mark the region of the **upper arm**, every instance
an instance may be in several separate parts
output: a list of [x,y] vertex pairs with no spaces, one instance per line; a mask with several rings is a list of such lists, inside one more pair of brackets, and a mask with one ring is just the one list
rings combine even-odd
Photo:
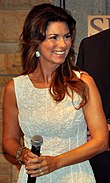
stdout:
[[81,79],[88,85],[89,89],[89,98],[87,103],[83,108],[84,113],[87,124],[92,138],[95,137],[98,139],[100,138],[100,140],[103,139],[108,139],[108,131],[107,127],[106,118],[103,110],[101,98],[98,90],[94,81],[92,77],[86,74],[82,74],[82,78]]
[[15,139],[19,142],[20,140],[21,134],[21,130],[19,126],[18,119],[18,111],[16,99],[15,95],[14,84],[13,80],[11,80],[7,85],[4,92],[3,101],[3,141],[7,140],[8,139],[14,138]]

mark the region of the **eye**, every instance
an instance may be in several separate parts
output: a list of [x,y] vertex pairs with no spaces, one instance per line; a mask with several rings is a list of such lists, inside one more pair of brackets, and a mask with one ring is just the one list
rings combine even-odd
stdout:
[[71,35],[70,34],[66,34],[68,35],[65,35],[65,39],[71,39]]
[[56,35],[54,35],[49,38],[52,39],[57,40],[58,36]]

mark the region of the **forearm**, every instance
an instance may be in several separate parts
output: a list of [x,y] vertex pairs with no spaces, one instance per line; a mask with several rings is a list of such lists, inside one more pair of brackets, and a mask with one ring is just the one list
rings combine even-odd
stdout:
[[25,159],[24,155],[31,150],[29,149],[25,147],[24,147],[22,143],[20,143],[20,141],[15,140],[17,139],[8,139],[8,141],[7,139],[5,143],[5,141],[3,142],[4,146],[3,144],[4,152],[5,153],[6,153],[11,156],[11,162],[14,164],[20,164],[20,165],[25,163]]
[[58,169],[63,167],[79,163],[89,159],[98,154],[106,150],[107,150],[107,143],[103,144],[105,145],[100,145],[100,143],[98,144],[93,140],[90,141],[83,145],[77,148],[65,153],[60,155],[56,157],[57,159],[58,165]]
[[10,155],[14,157],[16,157],[16,153],[19,148],[22,147],[22,143],[21,142],[16,140],[17,139],[8,139],[4,140],[3,138],[3,150],[4,152],[9,154]]

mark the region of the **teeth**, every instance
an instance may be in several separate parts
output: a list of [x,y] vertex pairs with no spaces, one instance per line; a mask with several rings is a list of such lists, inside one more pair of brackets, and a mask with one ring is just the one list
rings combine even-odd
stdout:
[[54,51],[54,53],[59,54],[61,54],[59,55],[66,53],[63,51]]

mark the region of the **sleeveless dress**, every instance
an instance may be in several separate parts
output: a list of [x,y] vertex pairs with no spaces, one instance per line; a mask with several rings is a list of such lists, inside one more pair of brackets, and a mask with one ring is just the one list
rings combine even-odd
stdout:
[[[74,104],[70,97],[66,96],[64,100],[58,103],[55,102],[49,93],[48,88],[41,89],[35,88],[30,79],[28,75],[22,75],[15,78],[14,79],[15,92],[19,114],[18,113],[19,124],[24,134],[24,142],[26,147],[31,148],[31,140],[32,136],[37,135],[41,135],[43,138],[43,143],[41,147],[41,154],[46,155],[55,156],[71,150],[80,146],[85,143],[86,143],[87,139],[87,126],[84,117],[82,109],[76,110],[74,106],[78,105],[80,101],[80,97],[74,92]],[[36,183],[96,183],[92,169],[88,160],[83,162],[73,165],[61,168],[49,174],[41,176],[36,178]],[[22,165],[17,183],[27,183],[27,176],[24,164]]]

